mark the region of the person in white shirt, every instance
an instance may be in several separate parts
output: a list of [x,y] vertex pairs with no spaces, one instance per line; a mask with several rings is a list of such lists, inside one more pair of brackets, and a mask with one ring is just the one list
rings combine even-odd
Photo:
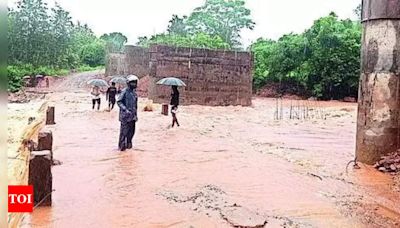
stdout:
[[100,96],[100,90],[98,86],[94,86],[91,91],[92,99],[92,109],[95,109],[95,105],[96,103],[98,104],[97,109],[98,110],[100,109],[100,105],[101,101]]

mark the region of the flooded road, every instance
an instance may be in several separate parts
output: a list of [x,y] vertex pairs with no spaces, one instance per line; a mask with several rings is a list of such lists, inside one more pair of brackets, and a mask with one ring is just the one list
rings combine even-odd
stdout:
[[[31,216],[25,218],[23,227],[230,227],[234,226],[253,227],[395,227],[400,224],[400,192],[394,190],[391,177],[377,172],[369,167],[362,165],[360,170],[353,170],[351,164],[346,174],[346,164],[354,158],[356,118],[356,104],[329,102],[315,102],[311,105],[324,110],[325,118],[311,118],[307,120],[292,120],[288,118],[274,121],[275,103],[273,99],[254,98],[253,107],[215,107],[189,106],[181,107],[178,116],[181,128],[168,129],[172,117],[160,115],[161,110],[158,105],[155,112],[142,112],[146,99],[140,99],[140,109],[133,149],[122,152],[116,150],[119,130],[118,109],[108,112],[91,110],[91,101],[88,92],[78,91],[57,91],[48,97],[56,106],[56,125],[52,126],[54,141],[54,158],[63,164],[53,167],[53,207],[37,208]],[[105,109],[105,100],[103,96],[102,101]]]

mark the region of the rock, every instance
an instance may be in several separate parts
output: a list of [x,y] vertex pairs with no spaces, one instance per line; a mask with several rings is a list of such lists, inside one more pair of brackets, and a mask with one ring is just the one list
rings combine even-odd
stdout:
[[400,170],[400,154],[398,150],[397,152],[389,154],[385,156],[382,156],[382,158],[374,167],[383,172],[399,172]]
[[257,213],[243,207],[234,207],[232,208],[223,208],[220,213],[223,218],[234,227],[247,227],[251,228],[264,227],[267,223],[267,218]]
[[386,172],[387,171],[385,167],[379,167],[379,169],[378,170],[382,172]]
[[51,165],[56,166],[62,165],[62,162],[58,160],[53,160],[53,164]]

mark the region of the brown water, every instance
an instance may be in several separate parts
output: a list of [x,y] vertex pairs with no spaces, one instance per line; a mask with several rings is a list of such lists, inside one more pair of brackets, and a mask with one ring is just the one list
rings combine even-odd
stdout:
[[[254,99],[254,107],[210,107],[194,106],[182,107],[179,114],[180,128],[168,129],[171,117],[161,116],[159,107],[155,112],[140,112],[134,143],[134,149],[123,152],[116,151],[119,129],[118,112],[92,111],[88,93],[57,92],[50,97],[56,104],[56,124],[53,128],[55,151],[54,157],[63,164],[53,167],[53,206],[49,208],[39,208],[29,217],[24,220],[24,227],[229,227],[233,224],[239,225],[261,224],[266,221],[268,227],[394,227],[400,223],[399,193],[392,190],[392,178],[363,165],[361,170],[353,170],[351,165],[346,175],[346,163],[354,158],[356,105],[330,102],[314,103],[326,112],[326,119],[292,120],[285,118],[279,121],[274,120],[275,101],[271,99]],[[146,103],[141,99],[141,107]]]

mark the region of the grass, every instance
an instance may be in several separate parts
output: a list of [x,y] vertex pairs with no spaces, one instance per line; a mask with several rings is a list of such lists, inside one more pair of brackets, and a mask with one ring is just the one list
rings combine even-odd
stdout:
[[104,69],[104,66],[91,67],[86,65],[84,65],[77,68],[78,72],[84,72],[88,71],[99,70]]

